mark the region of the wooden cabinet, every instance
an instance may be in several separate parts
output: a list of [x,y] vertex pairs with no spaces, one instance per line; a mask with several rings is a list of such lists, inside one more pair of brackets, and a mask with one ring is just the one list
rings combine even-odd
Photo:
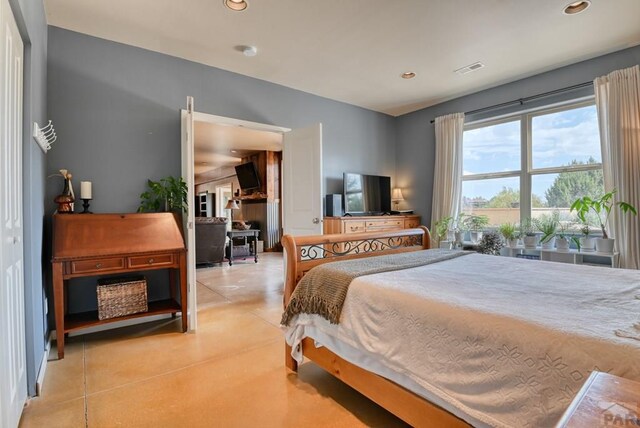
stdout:
[[421,218],[417,215],[399,215],[395,216],[361,216],[347,217],[324,217],[324,234],[344,234],[406,229],[420,226]]
[[[53,257],[52,261],[55,317],[56,322],[58,357],[63,359],[65,334],[95,325],[152,315],[182,313],[182,330],[187,331],[187,307],[186,252],[181,223],[176,216],[170,213],[130,214],[53,215]],[[170,298],[162,301],[149,302],[147,312],[134,314],[123,317],[99,320],[97,311],[73,314],[65,314],[67,294],[66,289],[68,280],[75,278],[96,276],[119,273],[127,273],[170,268]],[[177,285],[179,281],[180,292],[178,301]]]

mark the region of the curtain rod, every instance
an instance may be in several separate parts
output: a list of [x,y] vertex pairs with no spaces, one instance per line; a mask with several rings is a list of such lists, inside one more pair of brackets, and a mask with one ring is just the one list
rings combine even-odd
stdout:
[[[506,102],[465,112],[465,115],[470,115],[502,108],[514,105],[522,105],[527,102],[557,94],[571,91],[594,85],[592,81],[587,81],[589,82],[585,82],[564,88],[554,90],[543,93]],[[436,119],[432,119],[430,123],[434,123]]]

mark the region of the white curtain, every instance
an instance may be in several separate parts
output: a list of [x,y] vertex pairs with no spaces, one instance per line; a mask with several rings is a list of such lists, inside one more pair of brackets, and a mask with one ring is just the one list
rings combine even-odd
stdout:
[[[617,189],[615,201],[625,201],[640,209],[640,65],[629,68],[615,71],[605,76],[594,79],[594,83],[602,149],[602,154],[605,190]],[[640,270],[640,218],[630,214],[624,215],[616,208],[611,215],[609,227],[611,237],[616,238],[616,246],[620,254],[620,267]]]
[[459,214],[462,185],[462,149],[464,118],[464,113],[455,113],[435,118],[435,163],[431,220],[431,230],[435,229],[436,222],[447,216],[455,217]]

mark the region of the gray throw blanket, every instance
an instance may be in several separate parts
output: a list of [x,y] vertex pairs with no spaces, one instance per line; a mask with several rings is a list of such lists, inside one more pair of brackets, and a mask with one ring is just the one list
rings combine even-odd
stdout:
[[416,267],[451,259],[474,252],[436,249],[418,251],[377,256],[323,264],[312,269],[300,280],[282,316],[281,324],[287,326],[295,315],[302,313],[315,314],[322,316],[333,324],[338,324],[346,295],[351,281],[357,277],[367,275]]

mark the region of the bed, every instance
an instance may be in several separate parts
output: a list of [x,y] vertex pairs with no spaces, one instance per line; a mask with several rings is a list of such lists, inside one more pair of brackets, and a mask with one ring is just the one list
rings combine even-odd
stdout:
[[[554,426],[593,369],[640,381],[640,272],[470,254],[427,265],[357,277],[351,282],[338,325],[313,314],[297,314],[286,329],[285,365],[294,372],[303,355],[413,426]],[[301,278],[313,268],[330,262],[421,251],[430,248],[429,231],[422,227],[409,230],[363,234],[298,237],[285,236],[282,241],[286,251],[285,309]]]

